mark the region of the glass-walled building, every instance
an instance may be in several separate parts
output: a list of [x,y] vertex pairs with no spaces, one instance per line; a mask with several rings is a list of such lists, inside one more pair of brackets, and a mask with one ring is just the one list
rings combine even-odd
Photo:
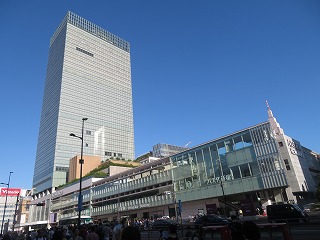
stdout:
[[[256,199],[263,199],[261,204],[269,200],[280,202],[288,200],[284,190],[288,185],[281,155],[279,151],[277,142],[271,132],[269,123],[266,122],[255,126],[217,139],[206,143],[171,157],[173,171],[174,187],[177,198],[184,202],[192,202],[203,199],[208,199],[209,203],[211,198],[224,198],[228,196],[227,200],[236,203],[247,198]],[[188,209],[192,208],[191,203]]]
[[[275,203],[286,202],[296,203],[300,205],[315,201],[314,193],[320,174],[320,155],[304,147],[297,141],[285,135],[268,106],[269,121],[218,138],[167,157],[152,161],[145,164],[96,181],[86,185],[84,192],[84,214],[90,215],[92,219],[98,221],[111,220],[123,218],[136,219],[156,218],[165,216],[176,217],[181,213],[182,220],[198,214],[207,213],[217,213],[229,215],[232,209],[241,209],[244,215],[257,215],[257,209],[262,210],[268,205]],[[72,187],[62,189],[52,195],[50,209],[43,210],[35,208],[38,213],[33,215],[43,217],[47,213],[55,214],[59,218],[71,218],[77,215],[77,184]],[[42,201],[42,198],[34,200],[37,202]]]
[[69,11],[50,40],[50,45],[45,87],[41,117],[33,179],[33,187],[38,193],[61,185],[66,184],[69,167],[69,160],[80,153],[80,140],[70,136],[70,132],[80,136],[82,119],[86,118],[83,140],[84,144],[83,153],[87,156],[97,156],[104,160],[111,158],[134,160],[134,140],[131,75],[130,46],[128,42],[85,19]]
[[189,149],[186,147],[176,146],[168,144],[160,143],[153,146],[152,154],[153,152],[153,157],[160,158],[168,157],[169,156],[180,152]]

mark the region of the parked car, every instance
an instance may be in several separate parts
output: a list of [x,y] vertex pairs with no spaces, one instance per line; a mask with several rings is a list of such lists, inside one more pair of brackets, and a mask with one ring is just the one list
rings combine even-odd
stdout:
[[268,205],[266,209],[267,209],[268,221],[270,222],[274,221],[274,222],[295,221],[301,221],[308,222],[309,220],[309,216],[301,210],[298,206],[299,205],[291,204],[275,204],[273,205]]
[[155,220],[152,224],[152,229],[167,229],[169,225],[172,225],[179,226],[179,223],[176,221],[169,219],[159,219]]
[[312,206],[316,203],[307,203],[309,204],[305,204],[303,207],[303,212],[308,213],[310,213]]
[[204,215],[199,217],[194,221],[194,225],[197,226],[204,226],[221,225],[225,225],[230,223],[230,220],[226,218],[223,218],[217,215],[212,214],[210,215]]

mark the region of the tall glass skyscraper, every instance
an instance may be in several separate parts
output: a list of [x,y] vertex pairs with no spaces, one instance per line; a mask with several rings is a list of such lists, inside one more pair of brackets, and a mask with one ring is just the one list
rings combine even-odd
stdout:
[[71,132],[81,137],[82,118],[87,118],[84,129],[84,150],[83,155],[100,156],[102,161],[111,157],[129,160],[134,160],[134,140],[131,76],[130,51],[129,43],[98,26],[69,11],[50,40],[49,54],[38,141],[33,180],[33,187],[39,192],[64,184],[66,180],[70,159],[76,155],[80,155],[81,145],[81,140],[70,136]]

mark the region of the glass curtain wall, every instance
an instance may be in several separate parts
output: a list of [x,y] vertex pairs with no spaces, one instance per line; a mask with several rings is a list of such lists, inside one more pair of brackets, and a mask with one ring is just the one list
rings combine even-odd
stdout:
[[[201,146],[197,147],[171,157],[171,162],[173,169],[173,175],[175,190],[178,192],[205,187],[216,184],[221,184],[225,182],[238,180],[246,178],[262,178],[262,173],[266,173],[271,172],[275,173],[283,169],[280,163],[280,155],[275,140],[270,133],[270,128],[268,122],[254,127],[238,132],[205,144]],[[270,187],[284,186],[286,182],[282,176],[282,181],[279,180],[268,186]],[[255,185],[260,185],[260,189],[264,188],[261,181]]]

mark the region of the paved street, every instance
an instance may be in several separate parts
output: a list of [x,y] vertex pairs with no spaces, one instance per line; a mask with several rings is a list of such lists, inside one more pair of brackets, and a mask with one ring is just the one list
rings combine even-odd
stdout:
[[316,240],[320,239],[320,218],[319,216],[317,217],[311,218],[310,222],[306,223],[295,223],[289,224],[289,228],[293,238],[293,240]]
[[[289,223],[287,226],[292,238],[292,240],[319,240],[320,238],[320,216],[312,216],[310,222],[304,223]],[[141,230],[142,240],[159,240],[159,232],[157,231],[149,230],[151,231]],[[273,231],[272,236],[273,237],[267,235],[266,233],[262,234],[261,239],[262,240],[273,239],[271,240],[283,239],[281,235],[278,231]],[[260,224],[267,223],[267,218],[263,218],[253,219],[256,223]],[[182,239],[182,234],[181,230],[179,230],[179,239]],[[213,238],[216,239],[220,239],[218,238]],[[185,229],[184,231],[183,233],[185,233]]]

